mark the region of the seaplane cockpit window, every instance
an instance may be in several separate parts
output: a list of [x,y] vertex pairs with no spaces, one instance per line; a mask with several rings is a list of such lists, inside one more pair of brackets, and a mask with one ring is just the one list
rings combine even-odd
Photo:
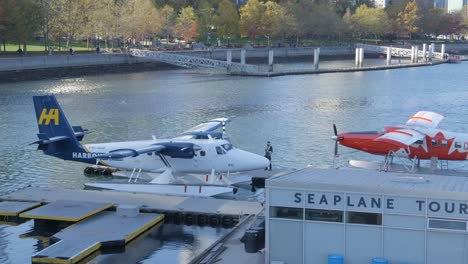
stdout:
[[217,154],[220,155],[221,155],[225,154],[225,151],[219,146],[217,146],[216,149]]
[[455,148],[461,148],[462,147],[460,143],[458,142],[453,143],[455,144]]
[[200,156],[205,156],[206,154],[207,153],[203,150],[200,151]]
[[229,151],[234,148],[232,146],[231,144],[223,144],[222,146],[227,153]]

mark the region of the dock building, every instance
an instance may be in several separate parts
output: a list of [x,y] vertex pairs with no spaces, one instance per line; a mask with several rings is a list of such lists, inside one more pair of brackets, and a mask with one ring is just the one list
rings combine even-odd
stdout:
[[390,263],[432,264],[445,263],[457,264],[468,263],[468,177],[457,176],[421,175],[395,173],[356,169],[321,169],[308,168],[266,181],[266,263],[328,263],[329,258],[342,257],[345,264],[386,263],[372,261],[384,260]]

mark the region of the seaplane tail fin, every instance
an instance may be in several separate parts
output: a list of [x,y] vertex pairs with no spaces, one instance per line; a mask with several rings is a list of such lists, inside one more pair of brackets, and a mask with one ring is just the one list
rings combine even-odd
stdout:
[[85,134],[83,129],[75,127],[75,129],[70,125],[63,111],[54,95],[46,95],[44,96],[34,96],[33,98],[39,132],[37,135],[39,140],[33,143],[38,144],[38,149],[42,150],[45,154],[66,160],[73,160],[84,161],[83,156],[85,157],[87,163],[93,163],[93,160],[87,160],[88,155],[83,155],[83,154],[87,152],[79,142],[84,134]]

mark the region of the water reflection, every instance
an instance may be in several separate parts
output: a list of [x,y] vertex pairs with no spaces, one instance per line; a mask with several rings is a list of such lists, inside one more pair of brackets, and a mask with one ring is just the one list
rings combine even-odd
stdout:
[[90,263],[182,263],[188,263],[204,250],[210,246],[213,242],[221,236],[227,233],[230,229],[193,226],[180,225],[172,224],[164,224],[148,235],[144,238],[134,243],[131,247],[127,248],[125,253],[106,255],[101,255]]

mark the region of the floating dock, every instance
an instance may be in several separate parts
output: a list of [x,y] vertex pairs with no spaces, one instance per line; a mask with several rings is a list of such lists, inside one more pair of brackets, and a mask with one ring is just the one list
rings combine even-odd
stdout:
[[19,215],[21,218],[25,218],[45,220],[61,221],[72,222],[77,222],[94,215],[107,209],[108,209],[114,205],[111,203],[105,203],[87,202],[85,203],[77,201],[65,200],[59,200],[26,212]]
[[35,202],[13,201],[2,201],[4,202],[0,202],[0,224],[17,225],[22,222],[19,216],[22,213],[37,207],[41,205],[41,203],[39,202]]
[[[116,248],[117,247],[122,247],[147,230],[162,222],[165,216],[158,214],[143,214],[136,211],[136,213],[122,213],[117,207],[117,212],[107,211],[101,212],[94,216],[64,229],[53,236],[53,239],[59,241],[32,256],[32,263],[77,263],[98,250],[108,247]],[[135,211],[131,209],[121,210],[124,211]]]
[[[29,219],[34,219],[36,226],[53,226],[55,231],[59,227],[66,227],[51,237],[51,241],[58,241],[31,257],[32,263],[75,263],[92,259],[103,251],[110,249],[122,249],[129,245],[129,242],[156,228],[161,221],[169,222],[230,227],[234,227],[238,223],[247,215],[256,215],[263,210],[263,206],[258,202],[240,201],[202,197],[187,197],[110,191],[80,190],[52,188],[29,187],[0,197],[0,214],[15,213],[20,220]],[[9,207],[8,203],[17,207]]]

